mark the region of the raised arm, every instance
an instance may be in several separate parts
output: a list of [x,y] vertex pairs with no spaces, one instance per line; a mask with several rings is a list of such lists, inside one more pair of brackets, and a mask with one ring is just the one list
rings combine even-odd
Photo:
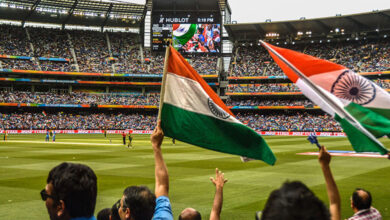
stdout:
[[157,127],[154,130],[151,136],[151,141],[154,153],[155,163],[155,192],[156,198],[160,197],[161,196],[167,196],[168,198],[169,190],[169,180],[168,171],[162,155],[161,146],[164,136],[164,134],[161,128],[161,121],[158,121]]
[[328,197],[330,204],[329,211],[330,209],[331,219],[334,220],[340,220],[341,218],[341,204],[340,195],[337,186],[335,182],[329,165],[331,160],[331,156],[324,146],[322,146],[320,150],[319,157],[319,162],[321,165],[326,184]]
[[210,220],[219,220],[220,218],[220,214],[222,209],[223,199],[223,189],[224,185],[227,181],[228,180],[224,178],[224,174],[216,168],[216,175],[215,179],[212,177],[210,177],[211,182],[212,181],[216,188],[213,205],[210,215]]

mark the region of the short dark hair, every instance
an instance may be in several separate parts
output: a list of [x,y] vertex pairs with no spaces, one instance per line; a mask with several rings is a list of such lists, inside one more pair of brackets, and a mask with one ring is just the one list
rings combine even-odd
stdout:
[[156,198],[154,194],[145,186],[130,186],[132,187],[127,187],[124,191],[123,195],[124,195],[123,205],[129,208],[131,217],[135,220],[148,220],[152,219],[154,212],[156,204]]
[[50,171],[47,180],[47,184],[51,183],[53,186],[53,190],[52,194],[58,198],[58,200],[63,200],[66,208],[71,218],[80,217],[89,217],[93,216],[95,208],[97,192],[97,178],[95,174],[91,168],[85,165],[80,164],[68,163],[65,162],[55,167]]
[[107,208],[100,210],[98,214],[97,215],[97,220],[110,220],[111,210],[110,208]]
[[[121,220],[118,212],[117,204],[116,203],[112,206],[111,211],[111,220]],[[120,203],[120,200],[119,201]]]
[[[368,209],[371,207],[372,199],[370,192],[367,191],[361,188],[356,188],[352,195],[352,200],[353,206],[357,208],[359,210]],[[361,191],[366,194],[362,196],[362,195],[363,194],[358,192]]]
[[284,219],[285,220],[307,220],[311,219],[322,220],[330,220],[330,214],[327,208],[322,201],[317,198],[314,194],[306,185],[299,181],[288,182],[288,181],[283,184],[281,188],[274,190],[270,195],[263,211],[261,219],[264,220]]

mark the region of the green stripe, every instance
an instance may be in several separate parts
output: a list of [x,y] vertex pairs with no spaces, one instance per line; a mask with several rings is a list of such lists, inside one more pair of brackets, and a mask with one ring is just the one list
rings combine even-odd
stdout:
[[347,136],[352,146],[356,152],[378,152],[383,155],[388,153],[388,150],[374,141],[368,137],[358,129],[345,119],[336,114],[335,118],[340,124]]
[[236,123],[232,123],[212,117],[184,110],[172,105],[164,103],[162,109],[161,117],[162,121],[162,127],[165,135],[187,143],[202,147],[208,149],[221,152],[238,155],[261,160],[271,165],[274,165],[276,158],[262,137],[254,131],[244,125]]
[[384,109],[383,110],[377,109],[373,109],[367,108],[355,103],[352,102],[344,108],[354,117],[360,122],[360,124],[376,137],[378,138],[386,135],[390,137],[390,110]]
[[174,36],[174,40],[177,40],[177,43],[181,44],[183,46],[193,37],[196,31],[196,24],[191,24],[187,32],[181,36]]

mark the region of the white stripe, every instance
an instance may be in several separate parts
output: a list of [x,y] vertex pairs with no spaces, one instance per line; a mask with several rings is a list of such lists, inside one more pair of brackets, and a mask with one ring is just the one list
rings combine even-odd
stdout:
[[177,29],[173,31],[173,35],[177,37],[180,37],[187,33],[190,28],[191,24],[180,24],[178,28]]
[[[170,104],[182,109],[193,112],[205,115],[229,122],[240,123],[237,119],[231,116],[226,119],[223,119],[214,115],[210,109],[208,103],[209,96],[208,95],[197,81],[168,72],[167,74],[164,99],[164,103]],[[225,111],[218,106],[214,105],[221,111]]]
[[364,107],[375,108],[386,109],[390,109],[390,94],[386,91],[378,86],[374,83],[374,84],[376,91],[376,95],[375,99],[371,102],[365,105],[363,105]]
[[[300,79],[296,80],[296,84],[300,89],[304,95],[312,101],[312,102],[321,107],[322,111],[323,110],[334,117],[335,115],[335,110],[326,102],[319,96],[317,95],[315,91],[310,88],[305,82]],[[344,107],[344,104],[336,97],[332,94],[327,91],[326,91],[320,87],[317,87],[320,89],[325,93],[338,105],[342,108]],[[342,117],[342,113],[338,115]]]
[[[352,74],[355,74],[362,81],[369,81],[369,82],[374,84],[375,88],[376,91],[374,100],[373,100],[369,103],[365,105],[362,106],[366,107],[375,108],[390,109],[390,94],[386,91],[378,86],[374,83],[368,79],[362,76],[355,73]],[[342,69],[344,70],[340,70],[334,71],[318,74],[313,75],[308,78],[320,87],[330,92],[333,84],[342,72],[346,71],[348,69]],[[343,105],[347,105],[351,102],[346,100],[340,100],[345,104]]]

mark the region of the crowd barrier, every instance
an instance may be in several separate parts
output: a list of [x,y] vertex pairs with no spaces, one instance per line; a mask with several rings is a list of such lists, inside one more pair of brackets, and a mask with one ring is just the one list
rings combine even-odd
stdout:
[[[308,135],[315,133],[317,137],[318,136],[325,137],[346,137],[345,133],[341,132],[305,132],[283,131],[258,131],[257,133],[261,135],[268,136],[310,136]],[[103,134],[105,130],[52,130],[55,131],[57,135],[58,134]],[[122,134],[123,132],[127,133],[138,134],[150,134],[154,131],[150,130],[107,130],[108,135],[109,134]],[[8,135],[9,134],[45,134],[47,130],[7,130]],[[4,133],[5,130],[0,130],[0,133]]]

